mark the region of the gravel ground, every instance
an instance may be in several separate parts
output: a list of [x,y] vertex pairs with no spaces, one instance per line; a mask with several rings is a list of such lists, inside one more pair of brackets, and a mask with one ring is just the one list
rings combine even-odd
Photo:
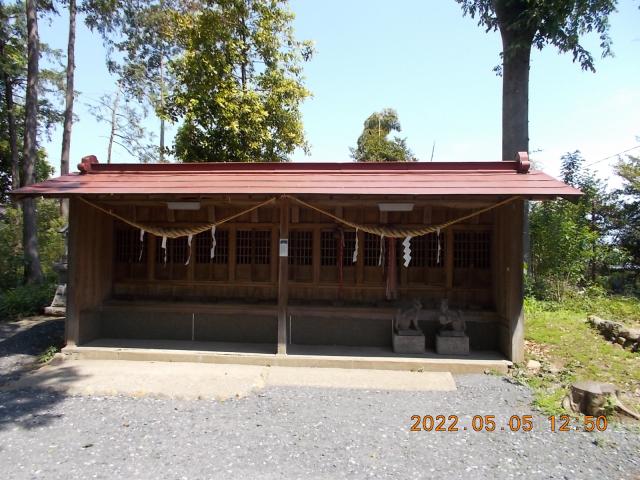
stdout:
[[[0,461],[3,479],[26,478],[117,478],[220,479],[287,478],[324,479],[396,478],[499,479],[516,478],[539,479],[637,479],[640,472],[640,435],[638,431],[613,426],[603,433],[569,432],[552,434],[546,417],[534,416],[534,430],[528,433],[500,431],[511,415],[531,414],[529,390],[492,375],[457,376],[457,392],[404,392],[272,387],[241,398],[223,402],[117,397],[66,397],[38,391],[0,391]],[[472,415],[496,415],[498,432],[410,432],[411,415],[460,415],[460,427],[469,426]]]

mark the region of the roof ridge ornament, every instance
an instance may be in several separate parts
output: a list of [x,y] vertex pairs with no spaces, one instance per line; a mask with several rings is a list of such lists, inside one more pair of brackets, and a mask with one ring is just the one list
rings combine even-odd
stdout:
[[77,166],[77,167],[81,174],[91,173],[93,163],[94,164],[99,164],[98,158],[94,155],[90,155],[82,157],[81,162]]
[[517,167],[517,172],[523,174],[529,173],[530,165],[529,157],[527,152],[518,152],[516,156],[516,160],[518,164]]

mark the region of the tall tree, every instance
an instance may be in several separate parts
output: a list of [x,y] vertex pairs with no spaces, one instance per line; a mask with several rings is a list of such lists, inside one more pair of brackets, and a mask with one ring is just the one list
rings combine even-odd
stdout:
[[[35,169],[37,161],[37,131],[38,97],[39,51],[39,41],[37,17],[37,0],[26,0],[27,36],[27,48],[28,54],[26,102],[25,109],[25,120],[23,154],[23,185],[29,185],[35,182]],[[23,219],[23,243],[25,263],[25,281],[30,284],[42,281],[42,271],[39,258],[35,199],[27,198],[22,201]]]
[[[27,81],[27,29],[24,2],[9,2],[0,4],[0,80],[2,84],[0,91],[0,202],[9,202],[8,194],[9,190],[20,186],[25,122],[25,108]],[[62,113],[59,107],[64,76],[59,63],[62,53],[40,42],[39,49],[40,56],[47,59],[47,67],[39,69],[38,82],[38,101],[37,138],[39,142],[42,137],[50,139],[52,131],[62,122]],[[51,169],[46,160],[46,153],[38,146],[38,155],[35,172],[37,182],[51,174]]]
[[22,19],[24,17],[17,5],[6,5],[0,2],[0,68],[2,72],[2,79],[4,90],[4,99],[11,165],[11,186],[14,190],[20,186],[20,167],[18,137],[14,97],[15,80],[22,67],[22,29],[26,27]]
[[518,151],[529,151],[528,122],[529,82],[530,58],[532,47],[540,49],[547,45],[554,45],[561,53],[570,52],[584,70],[595,71],[593,55],[581,44],[581,37],[595,31],[599,37],[603,56],[610,55],[609,16],[615,10],[616,0],[456,0],[462,7],[464,14],[475,18],[488,31],[499,30],[502,38],[502,66],[498,69],[503,78],[502,129],[502,160],[513,160]]
[[[65,96],[65,105],[61,154],[61,166],[60,173],[64,175],[69,173],[69,166],[71,139],[73,119],[74,95],[75,55],[76,17],[76,0],[68,0],[69,24],[66,73]],[[68,217],[68,200],[63,199],[60,204],[63,217]]]
[[209,0],[202,2],[202,9],[195,14],[188,12],[180,17],[178,35],[179,46],[185,53],[171,64],[176,76],[175,85],[167,100],[166,113],[174,120],[183,119],[183,124],[176,135],[175,148],[177,157],[186,162],[213,161],[246,162],[253,161],[285,161],[296,148],[309,149],[304,137],[300,108],[301,102],[311,94],[303,85],[302,63],[311,57],[313,50],[311,42],[295,40],[292,24],[294,16],[284,0]]
[[73,118],[74,90],[75,58],[76,15],[76,0],[69,0],[68,11],[69,9],[69,25],[67,55],[66,77],[65,94],[65,106],[63,130],[61,157],[61,174],[65,174],[69,173],[69,162],[71,138]]
[[168,150],[165,145],[165,126],[167,118],[164,113],[166,94],[173,86],[174,78],[168,65],[180,52],[175,40],[176,20],[184,9],[195,8],[197,1],[179,0],[86,0],[83,5],[83,10],[86,14],[86,23],[90,29],[100,33],[108,49],[107,66],[110,72],[118,75],[119,83],[126,97],[135,99],[146,107],[150,106],[160,119],[159,142],[157,157],[160,162],[164,161]]
[[352,158],[358,162],[394,162],[417,161],[413,154],[406,144],[406,139],[398,137],[390,139],[388,137],[392,131],[401,132],[401,127],[397,113],[394,109],[387,108],[379,112],[375,112],[368,117],[365,121],[363,131],[357,141],[357,147],[350,149]]
[[108,142],[107,164],[112,162],[113,146],[119,146],[142,163],[149,163],[156,160],[157,149],[153,144],[153,135],[147,132],[142,125],[142,115],[123,95],[119,88],[114,94],[105,94],[96,103],[88,105],[90,113],[101,123],[109,125]]

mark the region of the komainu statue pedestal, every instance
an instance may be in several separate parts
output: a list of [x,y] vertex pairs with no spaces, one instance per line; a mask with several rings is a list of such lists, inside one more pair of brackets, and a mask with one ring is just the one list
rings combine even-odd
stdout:
[[425,343],[426,343],[424,334],[420,331],[410,330],[406,330],[393,333],[393,349],[394,353],[414,354],[425,353]]
[[450,310],[447,299],[442,299],[441,304],[439,320],[441,327],[440,331],[436,335],[436,353],[446,355],[469,355],[469,336],[465,333],[466,325],[461,312]]
[[392,341],[394,353],[409,354],[416,354],[425,353],[425,337],[418,324],[418,320],[422,306],[421,301],[415,300],[405,308],[400,308],[396,313],[393,323],[393,330]]
[[449,355],[469,355],[469,337],[463,333],[459,336],[448,335],[443,332],[436,334],[436,351],[438,354]]

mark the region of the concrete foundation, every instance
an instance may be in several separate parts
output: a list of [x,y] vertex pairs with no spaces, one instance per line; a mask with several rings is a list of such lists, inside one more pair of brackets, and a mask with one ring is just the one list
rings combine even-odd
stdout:
[[99,339],[78,347],[65,347],[62,352],[65,356],[76,359],[129,360],[231,364],[274,366],[391,370],[418,371],[433,371],[457,373],[483,373],[489,370],[505,374],[512,363],[499,353],[494,351],[475,351],[467,358],[448,358],[432,352],[421,354],[396,354],[390,348],[292,345],[288,345],[288,355],[275,355],[275,345],[203,342]]

